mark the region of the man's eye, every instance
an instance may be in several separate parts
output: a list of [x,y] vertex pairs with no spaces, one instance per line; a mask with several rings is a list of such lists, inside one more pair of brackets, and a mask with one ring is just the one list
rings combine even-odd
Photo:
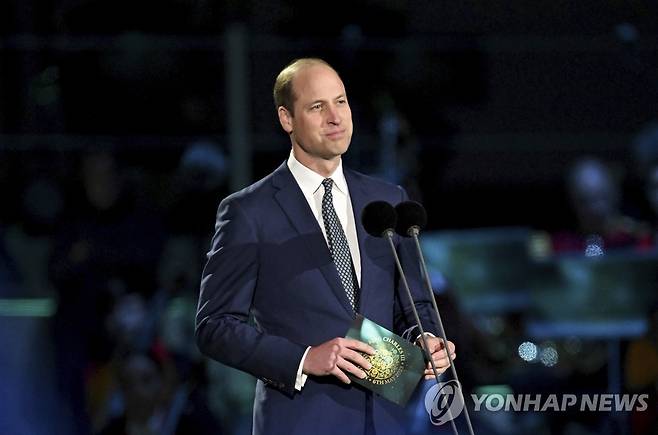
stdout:
[[339,101],[338,99],[338,104],[344,104],[348,102],[344,99],[340,99]]
[[321,109],[321,105],[320,104],[316,104],[316,105],[311,106],[311,110],[317,110]]

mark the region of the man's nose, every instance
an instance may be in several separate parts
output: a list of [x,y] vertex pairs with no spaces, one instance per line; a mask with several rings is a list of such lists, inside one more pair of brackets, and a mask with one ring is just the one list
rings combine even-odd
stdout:
[[332,105],[327,105],[327,109],[326,113],[327,115],[327,119],[326,119],[328,123],[337,125],[341,123],[341,118],[336,106]]

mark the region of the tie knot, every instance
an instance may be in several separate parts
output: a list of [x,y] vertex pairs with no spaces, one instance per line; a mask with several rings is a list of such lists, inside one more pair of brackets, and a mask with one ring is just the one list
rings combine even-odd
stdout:
[[325,193],[330,192],[331,192],[331,190],[333,185],[333,181],[331,178],[327,178],[322,181],[322,185],[323,185],[325,189]]

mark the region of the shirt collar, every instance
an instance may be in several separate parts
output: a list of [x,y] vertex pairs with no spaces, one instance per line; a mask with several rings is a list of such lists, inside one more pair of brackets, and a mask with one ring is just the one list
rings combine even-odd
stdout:
[[[298,161],[291,150],[287,163],[287,165],[304,194],[308,194],[312,195],[320,188],[325,177],[308,168]],[[341,159],[338,166],[334,172],[327,178],[331,178],[334,182],[334,187],[347,196],[347,184],[344,176]]]

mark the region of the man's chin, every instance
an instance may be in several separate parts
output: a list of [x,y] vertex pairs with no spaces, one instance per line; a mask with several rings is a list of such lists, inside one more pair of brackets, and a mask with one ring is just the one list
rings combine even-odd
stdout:
[[340,156],[347,152],[349,148],[350,142],[344,139],[338,141],[333,141],[327,144],[327,150],[330,152],[327,154],[331,154],[334,156]]

